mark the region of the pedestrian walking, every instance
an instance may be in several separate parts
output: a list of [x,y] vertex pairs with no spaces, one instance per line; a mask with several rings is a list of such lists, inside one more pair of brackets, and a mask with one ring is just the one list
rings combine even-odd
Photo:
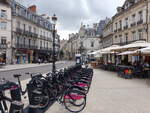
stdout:
[[41,59],[39,57],[38,61],[39,65],[41,63]]

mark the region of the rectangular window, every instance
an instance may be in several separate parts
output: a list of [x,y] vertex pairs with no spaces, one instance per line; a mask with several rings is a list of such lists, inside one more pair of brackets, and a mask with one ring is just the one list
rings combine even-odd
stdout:
[[118,29],[117,24],[116,22],[115,25],[116,31]]
[[133,14],[132,17],[132,23],[136,22],[135,21],[135,16],[137,15]]
[[26,43],[25,44],[26,40],[24,37],[23,43],[24,47]]
[[119,23],[120,25],[120,30],[122,27],[122,21],[120,19]]
[[48,41],[47,43],[47,49],[48,47]]
[[44,32],[44,37],[45,35],[45,30]]
[[17,37],[17,42],[16,42],[18,46],[19,44],[19,37]]
[[30,25],[29,27],[29,31],[30,33],[32,29]]
[[31,39],[29,39],[29,48],[31,45]]
[[143,12],[141,10],[139,13],[139,21],[143,20]]
[[2,9],[1,12],[1,17],[3,18],[7,18],[7,11]]
[[25,32],[26,30],[26,24],[23,24],[24,30]]
[[91,42],[91,47],[94,47],[94,42]]
[[139,39],[143,39],[143,34],[142,30],[140,30],[138,31]]
[[125,21],[125,26],[128,26],[128,18],[126,18]]
[[0,25],[1,29],[2,29],[6,30],[7,28],[7,22],[1,22]]
[[40,41],[40,47],[42,47],[42,41]]
[[45,47],[45,40],[44,42],[44,49]]
[[36,28],[34,28],[34,33],[36,33]]
[[1,37],[1,43],[2,45],[6,45],[6,37]]
[[125,41],[127,44],[128,40],[128,34],[125,34]]
[[34,39],[33,44],[35,47],[36,45],[36,41]]
[[17,23],[17,28],[18,28],[22,27],[19,25],[21,25],[19,20]]
[[134,30],[132,33],[132,38],[134,42],[136,39],[136,32]]
[[122,35],[119,35],[120,41],[120,43],[123,43],[123,40]]

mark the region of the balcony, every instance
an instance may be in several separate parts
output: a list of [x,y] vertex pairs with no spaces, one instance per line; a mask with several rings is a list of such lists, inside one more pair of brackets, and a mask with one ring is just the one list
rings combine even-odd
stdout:
[[38,34],[34,33],[33,32],[32,37],[37,38],[38,36]]
[[38,49],[38,46],[34,45],[30,45],[29,48],[30,49]]
[[5,44],[0,44],[0,49],[6,49],[7,47],[7,45]]
[[21,34],[23,34],[23,30],[19,28],[16,28],[16,33]]
[[23,35],[28,36],[29,36],[29,31],[23,30]]
[[139,20],[137,23],[137,25],[139,25],[143,23],[143,20]]
[[132,22],[134,23],[131,23],[131,27],[132,27],[136,26],[136,22]]
[[124,25],[124,30],[128,29],[128,25],[126,25],[125,27]]
[[34,45],[21,44],[15,44],[15,47],[19,49],[37,49],[38,47]]
[[44,39],[43,35],[40,35],[40,39]]
[[113,45],[118,45],[123,46],[137,41],[146,41],[146,39],[138,39],[140,40],[135,40],[124,42],[117,43],[113,43]]
[[117,31],[117,29],[113,31],[116,33]]
[[45,51],[52,51],[52,49],[47,47],[40,47],[40,50]]

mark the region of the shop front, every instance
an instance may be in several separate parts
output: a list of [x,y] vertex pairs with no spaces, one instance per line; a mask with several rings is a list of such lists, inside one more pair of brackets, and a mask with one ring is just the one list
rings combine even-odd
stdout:
[[2,51],[1,53],[0,51],[0,64],[6,64],[6,51]]
[[33,59],[33,51],[31,50],[23,50],[19,49],[21,50],[17,50],[15,54],[15,58],[13,59],[15,59],[14,63],[17,64],[21,64],[32,63]]
[[[36,53],[38,57],[34,56],[38,59],[36,59],[37,61],[39,58],[42,63],[47,62],[51,62],[52,60],[52,51],[42,50],[37,51]],[[34,59],[35,59],[35,58],[34,57]]]

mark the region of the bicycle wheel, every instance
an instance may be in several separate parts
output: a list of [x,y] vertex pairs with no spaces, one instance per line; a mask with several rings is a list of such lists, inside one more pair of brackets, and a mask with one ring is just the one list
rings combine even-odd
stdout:
[[35,93],[37,94],[33,94],[33,97],[34,101],[38,103],[37,106],[39,109],[43,109],[47,108],[48,104],[49,106],[50,99],[49,94],[47,90],[43,91],[42,90],[40,94]]
[[75,112],[76,113],[81,111],[85,108],[86,104],[86,95],[82,92],[78,90],[69,90],[64,96],[63,100],[65,108],[69,111],[71,112]]

